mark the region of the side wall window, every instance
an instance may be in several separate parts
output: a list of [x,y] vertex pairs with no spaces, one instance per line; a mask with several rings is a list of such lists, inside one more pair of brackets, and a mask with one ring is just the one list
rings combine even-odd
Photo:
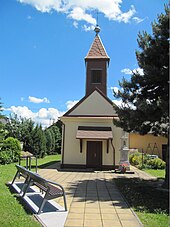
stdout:
[[91,70],[91,83],[101,84],[102,82],[102,70]]

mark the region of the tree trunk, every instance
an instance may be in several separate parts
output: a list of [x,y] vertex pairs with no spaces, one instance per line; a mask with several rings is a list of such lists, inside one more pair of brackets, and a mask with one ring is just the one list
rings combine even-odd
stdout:
[[168,143],[166,151],[166,163],[165,178],[164,183],[162,185],[163,188],[169,189],[169,135],[168,137]]

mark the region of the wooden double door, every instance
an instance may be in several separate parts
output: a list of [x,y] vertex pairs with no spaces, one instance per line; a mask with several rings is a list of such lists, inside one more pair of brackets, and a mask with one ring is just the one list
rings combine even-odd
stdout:
[[97,170],[101,170],[102,166],[102,141],[87,141],[87,155],[86,164],[87,168],[92,168]]

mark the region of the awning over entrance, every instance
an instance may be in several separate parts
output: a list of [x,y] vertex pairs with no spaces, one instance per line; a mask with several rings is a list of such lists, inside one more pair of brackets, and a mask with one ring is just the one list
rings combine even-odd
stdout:
[[111,139],[113,138],[112,131],[111,127],[100,127],[84,126],[79,126],[77,132],[76,138],[79,139],[95,139],[106,140]]

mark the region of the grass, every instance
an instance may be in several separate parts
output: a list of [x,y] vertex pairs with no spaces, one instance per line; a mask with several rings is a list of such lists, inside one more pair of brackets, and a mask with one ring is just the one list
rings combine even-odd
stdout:
[[136,212],[139,218],[145,227],[168,227],[170,223],[167,215],[165,214],[158,214],[141,212]]
[[165,177],[165,169],[144,169],[142,170],[148,173],[153,176],[155,176],[155,177],[164,179]]
[[[23,209],[23,207],[22,203],[19,199],[15,193],[12,193],[7,185],[8,182],[12,180],[16,171],[15,165],[13,162],[12,164],[4,165],[0,165],[0,199],[1,203],[0,210],[0,217],[1,215],[0,222],[0,226],[5,227],[27,227],[25,226],[34,227],[39,227],[41,226],[35,219],[31,213],[27,210]],[[48,156],[43,159],[38,159],[38,168],[42,168],[42,166],[53,163],[55,161],[61,160],[60,159],[60,155],[50,155],[52,156]],[[32,164],[34,168],[35,166],[35,160],[33,160]],[[25,165],[24,161],[22,161],[21,165]]]
[[[155,186],[155,181],[142,180],[138,178],[117,178],[119,179],[114,179],[119,189],[126,199],[131,207],[132,207],[145,227],[168,227],[170,223],[169,222],[169,205],[168,200],[169,202],[169,194],[167,191],[163,190],[158,190]],[[154,176],[160,176],[160,173],[163,174],[163,172],[157,171],[151,171],[150,174],[154,174]]]

